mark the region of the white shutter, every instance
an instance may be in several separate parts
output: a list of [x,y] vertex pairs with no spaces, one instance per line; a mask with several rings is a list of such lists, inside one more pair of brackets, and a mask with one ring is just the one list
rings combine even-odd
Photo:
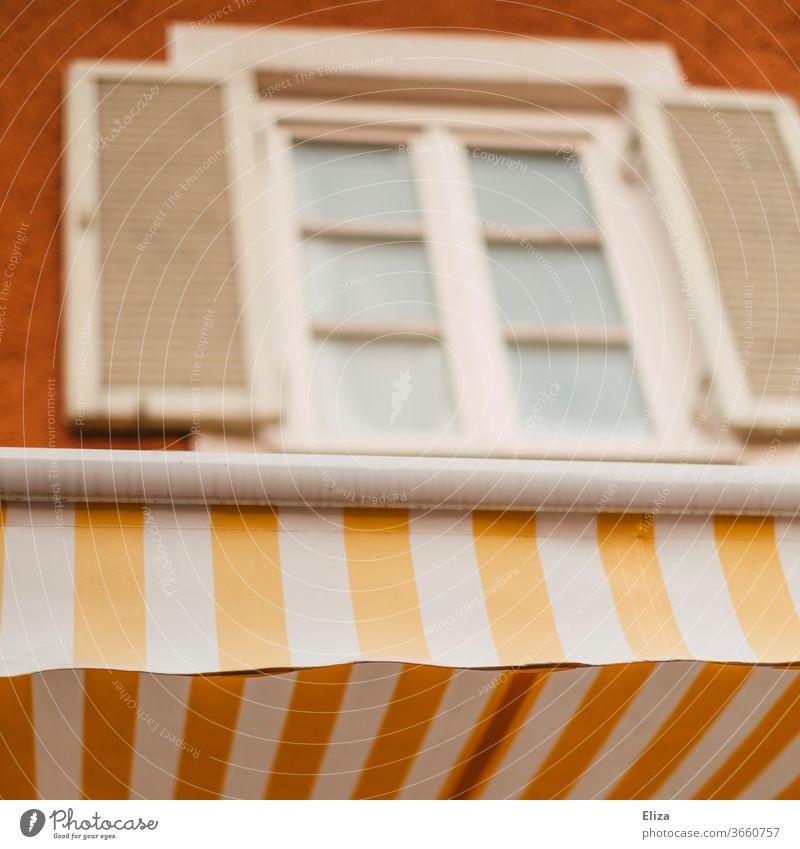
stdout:
[[800,426],[800,332],[800,135],[793,102],[777,96],[696,89],[655,99],[639,92],[633,96],[633,119],[639,128],[647,179],[677,252],[687,296],[687,313],[695,319],[703,340],[710,378],[726,422],[739,429],[786,429]]
[[263,300],[253,179],[254,157],[247,110],[251,88],[247,74],[228,78],[174,71],[161,64],[79,63],[70,68],[67,91],[65,212],[66,312],[63,339],[69,415],[80,425],[165,426],[187,430],[242,425],[274,416],[274,362],[259,326],[259,302]]

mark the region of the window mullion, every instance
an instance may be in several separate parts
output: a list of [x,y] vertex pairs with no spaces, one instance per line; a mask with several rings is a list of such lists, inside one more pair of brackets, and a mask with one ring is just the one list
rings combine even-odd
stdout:
[[430,125],[422,130],[413,148],[414,166],[426,235],[426,247],[433,276],[455,395],[467,441],[483,448],[513,441],[518,430],[514,417],[506,351],[494,301],[482,233],[472,196],[468,164],[464,149],[457,138],[441,125]]

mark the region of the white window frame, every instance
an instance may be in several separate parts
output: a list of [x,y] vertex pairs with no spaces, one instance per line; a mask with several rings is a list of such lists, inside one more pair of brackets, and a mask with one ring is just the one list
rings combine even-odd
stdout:
[[[266,73],[287,86],[292,96],[305,96],[304,84],[324,78],[327,99],[349,95],[349,78],[396,86],[467,87],[476,82],[482,91],[534,101],[541,95],[559,111],[569,111],[572,93],[583,94],[583,102],[610,102],[620,122],[629,122],[631,97],[650,92],[682,94],[687,83],[674,47],[666,42],[634,42],[509,36],[361,31],[306,27],[253,27],[219,24],[174,23],[167,27],[167,60],[173,65],[188,68],[216,68],[221,74],[243,69]],[[706,366],[685,313],[675,247],[653,209],[652,196],[644,189],[626,195],[651,247],[650,256],[635,258],[640,273],[659,277],[660,295],[653,303],[656,313],[661,307],[674,323],[667,328],[663,317],[647,314],[643,333],[650,333],[654,351],[640,352],[648,371],[661,377],[660,405],[669,407],[667,432],[661,443],[628,445],[624,453],[608,456],[626,459],[737,462],[741,445],[731,432],[694,426],[695,417],[703,408],[702,387]],[[552,456],[595,458],[589,449],[574,453],[557,449]],[[264,444],[272,448],[285,444],[273,432],[266,432]],[[375,448],[378,453],[400,450],[395,446],[378,443]]]
[[[273,203],[260,214],[268,222],[269,288],[275,297],[270,322],[276,334],[284,334],[279,346],[285,356],[284,413],[282,425],[264,430],[265,445],[276,450],[337,452],[595,458],[600,457],[663,458],[686,455],[692,442],[689,402],[676,404],[673,391],[655,391],[663,377],[663,353],[672,340],[658,304],[662,294],[644,270],[652,259],[631,248],[631,241],[647,242],[630,227],[649,226],[655,239],[659,238],[657,217],[643,224],[618,214],[609,197],[636,191],[626,180],[625,150],[629,140],[624,123],[613,116],[591,113],[560,116],[539,111],[409,105],[341,104],[277,99],[253,106],[252,120],[263,141],[264,160],[258,180],[277,181],[283,190],[269,193]],[[429,178],[447,173],[455,181],[464,179],[465,158],[436,155],[435,150],[445,142],[445,127],[457,126],[464,139],[485,137],[490,126],[500,148],[514,146],[513,138],[545,137],[554,149],[565,143],[578,149],[582,167],[602,179],[585,181],[602,235],[602,245],[627,333],[635,373],[650,414],[649,433],[630,438],[573,438],[560,434],[529,438],[514,417],[502,324],[487,310],[473,310],[471,316],[485,328],[470,341],[482,336],[490,355],[475,358],[471,346],[453,322],[443,328],[447,343],[459,352],[456,362],[450,362],[454,396],[463,416],[459,438],[406,434],[389,429],[384,433],[343,439],[317,430],[309,406],[311,369],[308,345],[286,339],[287,328],[303,327],[307,319],[298,260],[298,228],[292,195],[291,135],[286,125],[301,122],[335,128],[363,127],[361,133],[374,133],[377,125],[408,133],[408,142],[435,152],[410,154],[421,197],[434,186]],[[426,246],[443,314],[448,316],[447,303],[462,304],[462,289],[453,286],[456,279],[488,294],[492,285],[474,219],[446,228],[427,221]],[[441,248],[447,243],[458,245],[459,267],[453,271],[454,254]],[[685,376],[674,371],[669,381],[676,392]],[[465,373],[474,379],[470,382],[458,379]]]
[[428,81],[435,86],[480,81],[489,89],[506,85],[545,86],[563,93],[565,85],[590,95],[599,90],[617,89],[621,93],[633,86],[646,90],[681,90],[684,79],[675,47],[666,42],[565,38],[552,39],[520,35],[441,34],[428,32],[370,31],[293,26],[255,27],[217,23],[213,25],[175,22],[167,26],[167,59],[174,67],[216,69],[224,73],[237,69],[273,71],[284,76],[291,90],[296,92],[302,83],[324,77],[329,82],[338,75],[404,81]]

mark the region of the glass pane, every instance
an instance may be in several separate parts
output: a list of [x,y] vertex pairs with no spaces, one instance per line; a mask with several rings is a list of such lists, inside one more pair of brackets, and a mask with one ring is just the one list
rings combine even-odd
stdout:
[[634,375],[631,354],[625,349],[580,348],[561,346],[548,347],[531,345],[509,348],[517,405],[526,435],[565,433],[571,435],[627,437],[646,430],[645,407],[638,383]]
[[424,248],[420,243],[372,243],[368,241],[315,238],[307,241],[304,246],[307,280],[312,315],[316,318],[338,320],[346,319],[384,321],[429,320],[436,317],[431,281],[427,269]]
[[576,160],[548,153],[471,149],[470,154],[471,173],[477,199],[478,213],[484,222],[524,227],[578,228],[591,228],[595,226],[587,190]]
[[319,218],[347,220],[382,218],[406,220],[416,218],[418,214],[408,157],[394,148],[347,144],[326,144],[307,142],[294,146],[294,158],[298,191],[299,213],[304,220]]
[[330,338],[321,345],[315,366],[319,417],[327,430],[338,433],[396,430],[401,431],[445,431],[452,426],[452,407],[442,347],[436,341],[387,338],[366,342],[334,339]]
[[572,325],[619,326],[622,322],[611,281],[602,251],[596,248],[493,246],[488,250],[498,307],[503,318],[510,323],[531,323],[545,325]]

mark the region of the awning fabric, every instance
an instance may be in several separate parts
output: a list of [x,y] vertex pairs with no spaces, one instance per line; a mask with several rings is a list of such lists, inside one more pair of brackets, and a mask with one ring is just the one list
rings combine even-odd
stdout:
[[0,675],[18,675],[53,668],[101,668],[182,674],[285,669],[379,660],[474,668],[692,660],[749,663],[800,662],[800,522],[766,517],[714,517],[504,512],[453,513],[364,508],[332,510],[96,504],[65,505],[57,512],[47,503],[7,502],[2,509],[3,572],[0,617]]
[[250,798],[476,797],[593,798],[800,797],[800,671],[790,665],[800,660],[800,522],[784,518],[540,512],[463,512],[370,508],[331,509],[83,503],[57,505],[11,501],[2,504],[2,598],[0,606],[0,797],[7,798]]
[[562,670],[462,670],[379,662],[328,667],[257,676],[171,676],[99,670],[69,670],[0,679],[0,796],[7,798],[347,798],[800,798],[800,671],[752,665],[646,662]]

